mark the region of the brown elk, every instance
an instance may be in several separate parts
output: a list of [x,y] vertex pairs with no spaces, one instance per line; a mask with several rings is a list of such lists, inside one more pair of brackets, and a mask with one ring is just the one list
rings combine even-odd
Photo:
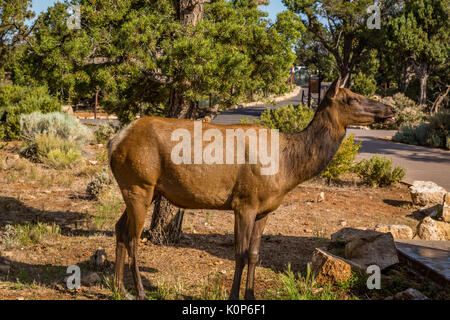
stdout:
[[[258,260],[261,237],[269,213],[278,208],[286,194],[300,183],[317,175],[325,168],[336,152],[346,133],[346,127],[350,125],[365,125],[377,122],[388,122],[394,120],[395,112],[391,107],[379,102],[371,100],[340,87],[338,79],[331,85],[308,127],[301,132],[293,134],[279,134],[279,169],[274,175],[260,175],[261,164],[242,163],[238,164],[207,164],[203,163],[191,164],[175,164],[171,156],[171,151],[175,144],[171,136],[174,131],[180,128],[193,134],[194,121],[190,120],[147,117],[134,121],[108,143],[110,166],[120,188],[127,208],[116,225],[116,242],[115,286],[122,292],[126,292],[123,281],[124,263],[127,251],[130,258],[130,264],[138,299],[146,299],[139,271],[137,250],[148,207],[156,196],[161,194],[175,205],[182,208],[199,209],[233,210],[235,215],[234,239],[235,243],[235,270],[230,299],[238,299],[243,269],[248,262],[248,270],[245,299],[254,299],[254,278],[255,268]],[[224,134],[227,129],[253,129],[257,131],[264,127],[253,125],[220,125],[204,123],[205,129],[213,129]],[[248,157],[248,138],[245,142],[246,157]]]

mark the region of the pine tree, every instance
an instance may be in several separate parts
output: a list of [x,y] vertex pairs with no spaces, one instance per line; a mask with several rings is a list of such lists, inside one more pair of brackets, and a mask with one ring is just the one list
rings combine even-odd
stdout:
[[430,74],[438,67],[448,60],[450,47],[449,42],[449,32],[450,28],[449,23],[448,0],[430,0],[428,1],[416,0],[405,1],[401,9],[401,14],[397,17],[389,22],[388,29],[388,40],[386,43],[391,50],[392,54],[399,58],[404,57],[408,62],[412,64],[419,79],[420,85],[419,104],[427,104],[427,85]]

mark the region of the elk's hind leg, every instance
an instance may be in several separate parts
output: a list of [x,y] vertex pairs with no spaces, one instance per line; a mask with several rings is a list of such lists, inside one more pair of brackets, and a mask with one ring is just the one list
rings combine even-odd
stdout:
[[127,214],[126,209],[115,226],[116,238],[116,252],[115,275],[115,279],[114,281],[115,287],[119,292],[125,296],[129,295],[124,286],[123,275],[124,277],[124,267],[126,255],[127,229],[126,231]]
[[142,187],[134,186],[131,188],[126,190],[122,190],[127,209],[126,210],[127,214],[126,229],[126,240],[125,244],[130,258],[130,266],[134,282],[137,295],[137,299],[141,300],[146,298],[145,292],[143,287],[138,264],[138,247],[143,228],[148,207],[152,201],[153,195],[154,187]]

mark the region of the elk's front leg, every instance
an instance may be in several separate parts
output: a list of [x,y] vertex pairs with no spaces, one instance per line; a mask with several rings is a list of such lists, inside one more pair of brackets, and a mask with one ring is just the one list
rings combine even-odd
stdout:
[[240,285],[243,269],[245,267],[248,257],[249,248],[250,240],[256,215],[257,214],[248,212],[235,210],[235,236],[235,259],[236,263],[234,277],[232,286],[230,294],[230,300],[238,300],[239,298]]
[[245,300],[254,300],[254,278],[256,265],[259,258],[259,254],[261,238],[263,232],[269,215],[267,215],[255,221],[253,228],[253,230],[250,241],[248,263],[248,268],[246,288],[245,295]]

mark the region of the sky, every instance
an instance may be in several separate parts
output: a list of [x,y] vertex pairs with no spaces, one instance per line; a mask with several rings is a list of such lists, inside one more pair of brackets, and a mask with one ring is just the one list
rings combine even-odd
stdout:
[[[270,4],[268,6],[264,7],[263,6],[263,11],[265,11],[269,13],[269,18],[273,21],[275,21],[277,13],[281,12],[285,9],[283,4],[281,0],[270,0]],[[51,6],[58,1],[56,0],[32,0],[32,10],[36,12],[38,14],[45,10],[50,6]]]

